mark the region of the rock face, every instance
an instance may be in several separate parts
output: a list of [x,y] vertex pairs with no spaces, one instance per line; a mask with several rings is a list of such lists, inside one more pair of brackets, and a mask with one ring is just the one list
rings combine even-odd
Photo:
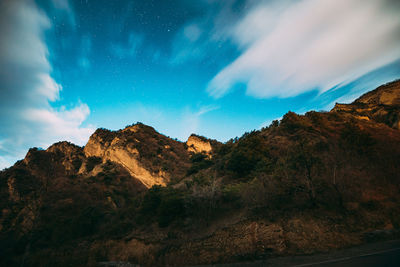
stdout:
[[102,129],[98,129],[90,138],[84,149],[85,157],[99,157],[103,162],[110,161],[122,165],[132,176],[142,182],[148,189],[154,185],[166,186],[171,179],[172,175],[179,177],[183,175],[183,170],[178,170],[173,167],[179,164],[186,166],[188,159],[188,154],[185,152],[183,144],[168,138],[158,133],[151,127],[141,124],[137,124],[115,132]]
[[63,142],[59,142],[54,144],[47,149],[46,152],[49,152],[54,154],[59,155],[60,158],[62,158],[62,163],[65,168],[66,172],[70,174],[76,173],[76,172],[79,167],[81,162],[84,161],[85,155],[84,157],[83,149],[80,147],[68,142],[64,141]]
[[139,151],[132,145],[125,146],[122,140],[116,137],[110,142],[105,141],[98,134],[93,134],[84,149],[85,155],[88,157],[98,157],[105,161],[109,160],[116,163],[120,164],[129,171],[131,175],[142,182],[148,189],[154,185],[159,185],[166,186],[170,179],[169,175],[166,173],[161,171],[158,173],[152,173],[143,167],[139,160]]
[[197,153],[203,153],[209,155],[211,154],[212,148],[210,141],[204,137],[199,136],[192,134],[188,139],[186,143],[188,147],[188,151],[190,152]]
[[381,86],[376,89],[365,94],[350,104],[339,104],[338,102],[332,110],[334,112],[344,112],[352,114],[358,119],[371,120],[386,124],[390,127],[397,129],[400,129],[400,81],[395,81]]

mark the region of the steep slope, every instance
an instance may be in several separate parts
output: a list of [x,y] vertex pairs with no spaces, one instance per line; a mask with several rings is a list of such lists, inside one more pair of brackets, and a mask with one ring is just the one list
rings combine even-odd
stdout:
[[338,104],[329,112],[309,112],[304,115],[288,112],[280,122],[275,121],[268,127],[248,133],[222,144],[193,134],[186,143],[173,140],[156,132],[153,128],[142,124],[135,124],[118,131],[98,129],[84,148],[65,142],[57,143],[45,150],[31,149],[24,159],[0,173],[0,266],[98,266],[100,262],[122,261],[149,266],[177,266],[258,259],[280,255],[304,254],[331,250],[377,239],[398,237],[400,229],[400,132],[398,128],[400,88],[398,81],[383,86],[362,96],[351,104]]

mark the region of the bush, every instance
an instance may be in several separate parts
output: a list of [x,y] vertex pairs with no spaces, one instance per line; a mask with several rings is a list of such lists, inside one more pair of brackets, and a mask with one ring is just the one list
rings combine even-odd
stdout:
[[180,219],[184,218],[186,213],[185,211],[184,198],[182,193],[172,188],[167,188],[156,185],[149,189],[144,196],[140,211],[141,214],[149,218],[154,217],[158,223],[160,227],[165,227],[174,221]]
[[239,183],[237,184],[229,184],[225,186],[222,190],[222,197],[223,201],[230,203],[238,203],[241,198],[241,193],[243,189],[244,185],[243,183]]
[[354,150],[360,154],[362,154],[370,151],[371,148],[376,142],[371,136],[368,132],[364,132],[359,128],[353,124],[347,123],[341,132],[341,139],[343,143],[344,146],[349,147]]
[[240,140],[237,144],[232,150],[227,160],[226,169],[234,173],[237,177],[241,177],[241,178],[249,176],[252,173],[266,172],[270,171],[271,159],[269,152],[269,150],[265,145],[263,136],[259,135],[258,132],[253,131],[242,136]]
[[192,165],[188,170],[186,176],[187,174],[187,176],[198,172],[203,169],[205,169],[211,166],[212,165],[212,161],[207,158],[207,155],[200,153],[195,153],[197,154],[193,154],[191,158],[192,164]]
[[233,172],[238,176],[244,176],[249,173],[253,170],[257,162],[257,159],[252,155],[243,151],[236,151],[231,154],[231,155],[227,163],[227,169]]

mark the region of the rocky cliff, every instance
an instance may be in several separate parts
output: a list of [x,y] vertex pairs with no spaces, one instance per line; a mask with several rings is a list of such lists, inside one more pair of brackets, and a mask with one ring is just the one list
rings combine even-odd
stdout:
[[196,153],[202,153],[206,155],[208,156],[206,157],[211,157],[212,152],[212,148],[211,141],[204,137],[193,134],[188,138],[188,139],[186,143],[189,152]]
[[189,156],[185,149],[184,144],[166,137],[158,133],[151,127],[141,124],[137,124],[115,132],[102,129],[97,130],[90,138],[84,149],[85,157],[96,157],[101,158],[102,162],[111,161],[121,165],[135,178],[142,182],[145,186],[149,188],[154,185],[160,185],[165,186],[170,182],[172,177],[179,179],[184,175],[189,162],[188,160]]

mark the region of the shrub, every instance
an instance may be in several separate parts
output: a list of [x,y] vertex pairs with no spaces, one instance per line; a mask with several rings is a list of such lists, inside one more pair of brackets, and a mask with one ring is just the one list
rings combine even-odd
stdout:
[[197,154],[193,154],[191,158],[192,164],[192,166],[188,169],[187,174],[188,175],[190,175],[198,172],[203,169],[205,169],[211,166],[212,165],[212,161],[207,158],[207,155],[200,153],[195,153]]
[[341,139],[343,143],[343,145],[349,147],[354,150],[360,154],[367,152],[369,152],[371,148],[376,142],[371,136],[368,132],[363,131],[355,125],[350,123],[346,123],[344,128],[342,129],[341,134]]
[[156,185],[149,189],[144,196],[140,211],[142,214],[150,219],[151,217],[155,218],[158,223],[160,227],[166,227],[175,220],[184,218],[186,213],[185,208],[183,194],[180,192],[172,188],[167,188]]

